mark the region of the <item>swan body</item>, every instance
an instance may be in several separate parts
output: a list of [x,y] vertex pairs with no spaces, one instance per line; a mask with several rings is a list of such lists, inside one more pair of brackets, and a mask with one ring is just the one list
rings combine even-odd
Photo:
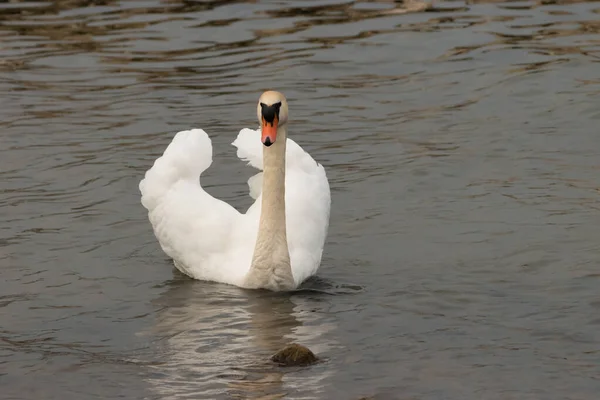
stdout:
[[330,190],[324,167],[319,164],[293,140],[287,138],[287,102],[281,93],[268,91],[261,96],[257,110],[261,126],[260,130],[242,129],[233,144],[237,149],[238,157],[261,171],[248,180],[249,195],[256,200],[245,213],[241,213],[227,203],[208,194],[201,186],[200,175],[212,164],[212,142],[204,130],[194,129],[178,132],[163,154],[146,173],[139,186],[142,204],[148,211],[148,217],[161,247],[180,271],[195,279],[225,283],[246,288],[263,288],[273,290],[291,290],[298,287],[305,279],[315,274],[320,264],[329,222],[330,206]]

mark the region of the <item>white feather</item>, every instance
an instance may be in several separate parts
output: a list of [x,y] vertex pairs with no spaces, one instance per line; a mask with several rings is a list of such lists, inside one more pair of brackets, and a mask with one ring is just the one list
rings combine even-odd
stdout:
[[[176,267],[192,278],[241,286],[250,268],[257,235],[261,208],[262,172],[248,179],[249,195],[257,201],[243,215],[228,204],[208,194],[201,186],[199,176],[212,164],[212,144],[207,134],[201,128],[178,132],[163,154],[146,173],[139,186],[142,196],[142,204],[147,210],[155,234],[164,252],[173,259]],[[319,164],[295,142],[288,137],[286,147],[286,224],[288,245],[294,281],[298,285],[315,273],[319,267],[328,227],[330,208],[330,190],[324,168]],[[242,129],[233,144],[237,149],[237,156],[259,170],[263,165],[262,156],[263,146],[260,140],[260,130]]]

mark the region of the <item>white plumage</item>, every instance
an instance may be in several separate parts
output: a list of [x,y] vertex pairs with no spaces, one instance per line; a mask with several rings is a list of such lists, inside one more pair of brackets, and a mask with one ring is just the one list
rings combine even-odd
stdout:
[[[251,264],[257,238],[261,209],[262,171],[248,180],[249,195],[256,200],[246,213],[241,213],[225,202],[213,197],[202,188],[199,176],[212,164],[212,144],[207,134],[201,128],[178,132],[164,153],[147,172],[139,186],[142,196],[142,204],[147,210],[155,234],[164,252],[173,259],[176,267],[191,278],[243,286]],[[285,208],[287,239],[294,283],[298,286],[308,277],[315,274],[320,264],[329,221],[330,205],[330,190],[324,167],[319,164],[294,141],[283,137],[287,142],[285,157]],[[233,144],[237,149],[237,156],[259,170],[263,169],[263,147],[260,130],[242,129]]]

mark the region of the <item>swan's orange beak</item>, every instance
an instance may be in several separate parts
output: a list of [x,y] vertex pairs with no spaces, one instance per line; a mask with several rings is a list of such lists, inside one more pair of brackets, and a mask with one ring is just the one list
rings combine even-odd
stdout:
[[262,121],[261,134],[262,132],[261,140],[264,145],[268,147],[274,143],[276,139],[278,124],[278,117],[274,116],[273,122],[267,122],[263,116]]

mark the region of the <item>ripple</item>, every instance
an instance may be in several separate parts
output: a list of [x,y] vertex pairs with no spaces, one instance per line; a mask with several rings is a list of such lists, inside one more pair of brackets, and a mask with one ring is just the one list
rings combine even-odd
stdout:
[[[108,398],[232,398],[358,398],[363,395],[454,398],[594,398],[597,392],[596,365],[598,225],[597,135],[600,45],[597,3],[585,1],[402,1],[154,1],[134,2],[71,0],[56,2],[7,2],[0,4],[1,161],[0,166],[0,257],[2,261],[0,362],[5,366],[3,392],[7,397]],[[176,274],[156,243],[139,200],[137,183],[177,130],[204,127],[214,140],[214,162],[204,178],[215,194],[241,210],[249,204],[246,182],[252,171],[237,160],[230,143],[240,129],[257,125],[252,107],[260,91],[275,86],[287,94],[292,112],[291,134],[327,169],[333,200],[330,233],[319,275],[293,294],[271,295],[188,280]],[[267,362],[271,354],[292,340],[308,346],[327,362],[309,368],[282,370]]]
[[318,352],[326,352],[329,346],[323,342],[322,334],[333,328],[306,307],[322,306],[308,297],[295,295],[291,297],[265,293],[256,294],[223,285],[212,286],[187,281],[171,287],[158,299],[160,311],[156,316],[156,322],[153,329],[159,336],[167,359],[166,363],[158,366],[149,380],[161,397],[168,398],[189,395],[216,396],[228,393],[246,398],[269,394],[278,396],[291,390],[314,394],[320,392],[320,382],[326,377],[317,375],[309,379],[296,377],[297,371],[281,369],[268,361],[271,354],[291,341],[299,341]]

